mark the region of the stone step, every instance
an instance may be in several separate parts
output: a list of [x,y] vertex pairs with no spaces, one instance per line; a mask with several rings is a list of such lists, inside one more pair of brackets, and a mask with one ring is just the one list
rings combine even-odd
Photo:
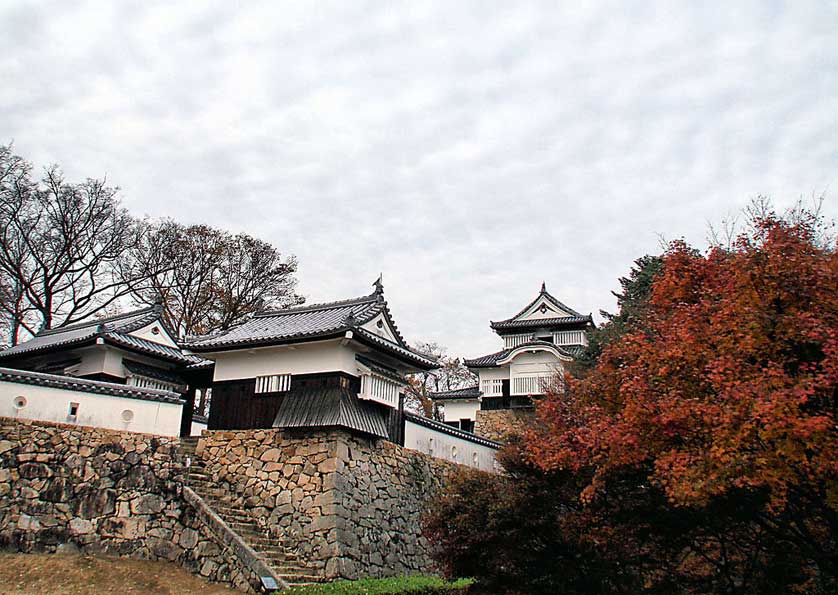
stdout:
[[289,574],[278,574],[278,576],[286,582],[293,584],[300,584],[301,582],[308,583],[318,583],[327,582],[327,579],[318,575]]
[[258,549],[254,548],[258,553],[264,557],[279,561],[285,564],[307,568],[304,562],[300,561],[299,557],[295,554],[286,551],[278,552],[270,552],[266,550]]
[[271,569],[277,574],[285,575],[308,576],[319,576],[314,569],[300,568],[292,566],[287,566],[279,564],[269,563]]

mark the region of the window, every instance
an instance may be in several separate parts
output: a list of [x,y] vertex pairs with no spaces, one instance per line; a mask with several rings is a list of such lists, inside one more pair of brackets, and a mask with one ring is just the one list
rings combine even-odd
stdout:
[[473,458],[472,456],[473,466],[478,467],[479,467],[479,459],[478,454],[477,452],[473,452]]
[[291,374],[282,374],[278,375],[260,376],[256,377],[256,385],[255,392],[256,394],[280,392],[285,392],[290,390],[291,386]]
[[128,423],[132,421],[134,417],[134,412],[129,409],[125,409],[121,414],[121,416],[124,422]]
[[137,375],[133,375],[128,378],[127,385],[142,388],[178,392],[178,385],[171,383],[144,376]]
[[359,394],[359,398],[373,401],[395,408],[399,408],[399,396],[401,389],[401,385],[397,382],[389,378],[376,374],[363,374],[361,377],[361,390]]
[[452,446],[451,449],[451,459],[454,461],[458,460],[457,459],[457,452],[458,454],[457,448],[456,446]]
[[69,405],[68,420],[72,421],[76,421],[77,419],[79,407],[79,403],[71,402]]

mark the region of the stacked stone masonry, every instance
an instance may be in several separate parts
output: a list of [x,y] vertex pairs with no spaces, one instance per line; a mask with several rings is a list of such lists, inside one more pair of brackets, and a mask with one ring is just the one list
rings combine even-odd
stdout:
[[520,434],[532,427],[535,420],[535,413],[533,409],[507,409],[505,410],[479,410],[477,413],[474,432],[478,435],[502,443],[507,441],[511,435]]
[[178,439],[86,427],[0,418],[0,546],[21,551],[55,551],[61,544],[74,543],[83,553],[110,554],[145,559],[171,561],[209,580],[226,583],[245,591],[255,591],[259,576],[241,559],[241,553],[217,536],[199,517],[198,511],[182,498],[184,463],[178,454]]
[[[188,489],[186,461],[178,439],[86,427],[0,418],[0,546],[21,551],[54,551],[63,543],[73,543],[86,553],[101,553],[172,562],[208,579],[254,592],[265,567],[258,551],[231,540],[229,533],[220,534],[207,508],[214,505]],[[230,506],[304,566],[304,574],[326,579],[409,574],[434,571],[428,543],[421,534],[421,515],[456,465],[383,441],[336,430],[314,431],[244,430],[205,432],[196,445],[192,469],[198,469]]]
[[455,469],[454,465],[382,440],[365,438],[342,431],[317,431],[242,430],[204,432],[195,453],[213,484],[226,492],[227,498],[283,544],[286,550],[297,552],[311,572],[325,578],[357,578],[361,576],[386,576],[433,571],[429,545],[421,533],[421,516],[429,501],[442,485],[446,474]]

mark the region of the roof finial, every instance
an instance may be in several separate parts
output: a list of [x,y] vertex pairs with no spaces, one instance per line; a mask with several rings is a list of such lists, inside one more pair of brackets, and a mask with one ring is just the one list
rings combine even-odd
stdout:
[[543,281],[541,287],[541,293],[546,293],[546,283],[547,282]]
[[379,276],[373,285],[375,288],[374,294],[379,296],[379,300],[383,298],[383,274],[380,273]]
[[357,322],[356,317],[355,319],[354,311],[350,311],[348,315],[346,317],[344,321],[344,324],[348,327],[352,327],[356,326]]

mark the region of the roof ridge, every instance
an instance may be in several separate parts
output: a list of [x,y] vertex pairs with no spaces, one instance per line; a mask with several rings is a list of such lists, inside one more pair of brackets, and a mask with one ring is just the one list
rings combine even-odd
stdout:
[[514,320],[523,314],[538,302],[539,299],[543,296],[553,302],[553,304],[575,316],[584,316],[560,301],[546,290],[546,284],[543,282],[540,290],[537,296],[515,315],[506,319],[497,321],[490,321],[491,324],[506,323]]
[[47,336],[72,330],[76,330],[90,326],[96,326],[110,323],[134,316],[155,312],[159,308],[155,305],[136,310],[118,314],[103,318],[81,321],[67,325],[39,331],[35,336]]
[[263,317],[281,316],[288,314],[300,313],[309,311],[334,309],[346,306],[367,303],[374,303],[379,300],[377,294],[373,293],[365,296],[357,297],[344,300],[311,304],[292,307],[284,309],[272,310],[266,310],[254,313],[254,318]]
[[92,392],[100,392],[106,394],[114,394],[118,396],[137,396],[144,395],[164,398],[169,402],[183,403],[180,395],[174,391],[150,388],[143,388],[116,383],[63,375],[29,371],[4,367],[0,367],[0,376],[35,380],[44,383],[47,387],[51,384],[63,385],[72,390],[78,390],[78,387],[87,387]]
[[363,335],[372,340],[381,342],[386,345],[390,345],[426,360],[430,362],[437,362],[438,358],[434,356],[420,352],[416,350],[408,344],[401,345],[377,334],[361,327],[354,329],[358,331]]

